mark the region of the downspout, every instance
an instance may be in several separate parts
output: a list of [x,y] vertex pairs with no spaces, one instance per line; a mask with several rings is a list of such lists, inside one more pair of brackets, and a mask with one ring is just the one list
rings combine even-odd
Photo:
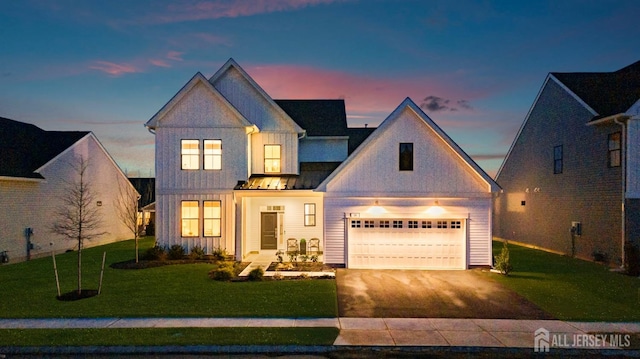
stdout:
[[626,124],[624,121],[620,121],[620,117],[613,118],[615,123],[621,126],[621,176],[622,180],[621,207],[621,258],[622,260],[621,267],[624,268],[626,261],[625,245],[626,243],[626,225],[625,223],[626,219],[625,208],[626,186],[626,178],[627,154]]

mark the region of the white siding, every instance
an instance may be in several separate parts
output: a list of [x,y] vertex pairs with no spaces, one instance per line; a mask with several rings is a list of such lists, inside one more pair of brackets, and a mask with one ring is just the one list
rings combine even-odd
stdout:
[[[344,167],[341,171],[327,186],[327,192],[335,192],[373,194],[404,194],[411,193],[430,194],[451,194],[455,195],[488,192],[488,187],[481,177],[443,141],[410,110],[406,108],[397,120],[390,124],[381,135],[369,143],[348,166]],[[399,144],[404,142],[413,143],[414,159],[414,171],[399,171]]]
[[347,158],[348,152],[348,139],[321,137],[306,137],[299,141],[299,162],[342,162]]
[[[467,261],[470,266],[491,264],[491,198],[465,199],[438,199],[439,205],[445,212],[438,214],[433,214],[428,211],[434,205],[435,199],[431,198],[414,199],[354,198],[325,197],[325,250],[324,254],[325,262],[336,264],[344,264],[347,256],[345,252],[345,218],[353,215],[362,218],[415,218],[419,219],[444,218],[468,218],[468,235],[467,242],[468,254]],[[372,214],[375,199],[384,213],[376,212]]]
[[67,194],[67,183],[76,181],[77,173],[71,165],[77,165],[76,158],[82,156],[88,163],[87,181],[96,195],[96,200],[101,202],[99,209],[102,221],[102,230],[108,233],[91,241],[86,241],[83,246],[90,247],[119,240],[134,238],[132,234],[119,219],[117,209],[119,193],[118,186],[122,185],[123,191],[133,191],[134,189],[108,156],[93,136],[87,136],[75,144],[68,150],[40,170],[46,180],[40,182],[0,181],[0,201],[2,205],[0,212],[0,251],[8,250],[12,262],[25,259],[27,254],[24,230],[28,227],[33,228],[34,233],[31,239],[35,247],[31,252],[32,258],[49,255],[52,251],[59,252],[75,248],[77,242],[51,233],[51,228],[56,220],[55,213],[60,204],[60,198]]
[[251,155],[252,161],[252,165],[251,174],[264,174],[264,145],[281,145],[281,174],[299,174],[298,163],[298,139],[297,134],[293,133],[271,132],[259,132],[251,135],[252,151]]

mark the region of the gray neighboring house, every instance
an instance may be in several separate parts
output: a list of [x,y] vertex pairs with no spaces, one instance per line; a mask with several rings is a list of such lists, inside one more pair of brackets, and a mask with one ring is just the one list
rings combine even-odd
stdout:
[[494,232],[496,237],[586,259],[606,262],[612,265],[622,265],[635,258],[640,239],[640,61],[614,72],[584,73],[549,73],[495,178],[504,190],[494,203]]

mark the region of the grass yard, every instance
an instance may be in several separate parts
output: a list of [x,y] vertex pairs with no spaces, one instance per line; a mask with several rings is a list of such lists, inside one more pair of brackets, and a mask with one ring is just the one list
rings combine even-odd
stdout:
[[[134,255],[134,244],[131,240],[83,250],[83,289],[97,289],[103,250],[108,253],[101,295],[72,302],[58,301],[52,259],[48,257],[15,264],[0,266],[0,318],[129,317],[337,317],[336,285],[334,280],[314,280],[247,282],[216,282],[206,276],[215,264],[194,264],[174,265],[136,270],[112,269],[109,264],[132,259]],[[62,294],[77,288],[76,264],[77,252],[56,255]],[[153,245],[153,238],[146,238],[140,241],[141,253]]]
[[113,346],[126,345],[149,346],[172,345],[332,345],[339,332],[338,328],[154,328],[141,328],[137,329],[56,329],[0,330],[0,346]]
[[[513,271],[509,276],[490,274],[495,280],[526,298],[557,318],[563,320],[588,321],[640,321],[640,279],[613,272],[603,265],[510,244],[509,245],[510,254]],[[502,242],[493,242],[494,255],[499,254],[503,246]]]

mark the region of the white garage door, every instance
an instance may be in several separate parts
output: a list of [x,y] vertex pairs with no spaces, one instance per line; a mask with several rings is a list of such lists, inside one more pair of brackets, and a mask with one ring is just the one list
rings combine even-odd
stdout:
[[375,219],[355,218],[348,221],[348,268],[402,269],[466,269],[465,240],[465,219]]

